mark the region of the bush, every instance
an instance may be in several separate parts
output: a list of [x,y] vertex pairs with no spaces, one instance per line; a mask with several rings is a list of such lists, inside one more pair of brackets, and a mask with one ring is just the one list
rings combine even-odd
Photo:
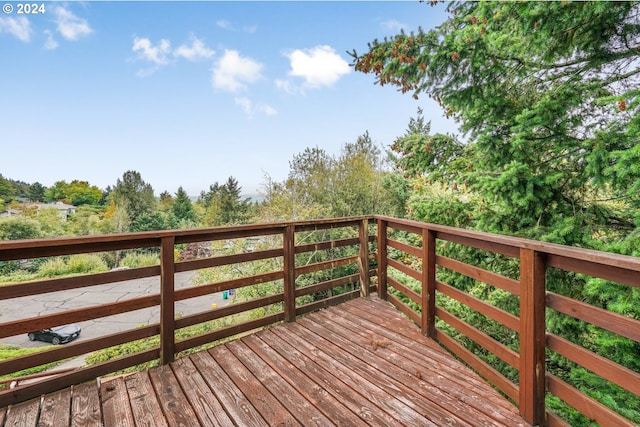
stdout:
[[108,267],[102,257],[98,255],[80,254],[82,255],[74,255],[70,257],[67,265],[70,274],[84,274],[102,272],[107,271]]
[[78,255],[73,255],[69,257],[59,257],[48,260],[42,265],[37,276],[42,278],[62,276],[78,274],[85,274],[103,272],[108,270],[108,266],[101,256],[93,254],[82,254]]
[[60,257],[47,260],[40,268],[38,276],[42,278],[59,276],[67,274],[67,267],[66,263],[64,259]]
[[148,266],[159,265],[159,258],[158,254],[152,253],[137,253],[133,252],[125,255],[122,259],[119,264],[121,266],[125,266],[131,268],[135,268]]
[[[0,344],[0,360],[6,360],[15,358],[46,350],[52,348],[52,346],[47,346],[36,348],[23,348],[13,345]],[[56,361],[43,365],[29,368],[10,374],[0,376],[0,380],[2,380],[24,376],[42,372],[52,368],[64,362],[65,361]],[[6,389],[8,384],[4,384],[6,385],[0,386],[0,390]]]
[[20,215],[11,216],[0,218],[0,240],[9,240],[32,239],[41,237],[42,233],[41,227],[39,222],[31,218]]

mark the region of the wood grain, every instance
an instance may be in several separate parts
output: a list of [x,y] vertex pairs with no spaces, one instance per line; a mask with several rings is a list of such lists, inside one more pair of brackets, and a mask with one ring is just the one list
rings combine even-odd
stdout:
[[43,396],[41,408],[39,398],[0,411],[0,416],[6,414],[5,426],[67,425],[63,420],[71,420],[73,427],[124,426],[347,426],[473,426],[508,427],[525,425],[515,407],[432,340],[422,335],[420,328],[408,320],[389,303],[373,296],[366,298],[358,298],[315,312],[292,323],[285,323],[179,359],[169,364],[134,373],[81,385]]

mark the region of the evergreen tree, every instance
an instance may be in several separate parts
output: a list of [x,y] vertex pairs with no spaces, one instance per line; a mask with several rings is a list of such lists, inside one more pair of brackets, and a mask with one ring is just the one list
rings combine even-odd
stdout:
[[250,206],[250,202],[248,198],[243,199],[241,196],[241,188],[234,177],[229,177],[227,181],[222,185],[217,182],[211,185],[208,192],[201,192],[199,199],[205,209],[205,224],[210,225],[222,225],[243,223],[248,220],[248,210]]
[[172,210],[173,214],[178,221],[185,221],[194,223],[195,219],[195,213],[190,198],[184,190],[182,186],[179,187],[172,205]]
[[133,221],[131,223],[129,227],[129,231],[135,232],[144,231],[165,230],[171,228],[170,224],[162,213],[158,211],[154,211],[140,215]]
[[140,173],[136,171],[128,171],[123,174],[122,179],[118,179],[116,184],[111,193],[113,199],[117,206],[124,208],[131,223],[136,223],[137,220],[144,215],[151,214],[156,208],[157,203],[155,199],[152,186],[146,183],[141,177]]
[[7,203],[14,199],[13,198],[15,194],[15,190],[9,181],[0,174],[0,203]]
[[29,200],[33,202],[43,202],[45,199],[46,186],[45,188],[41,183],[37,182],[35,182],[29,186]]
[[247,212],[250,205],[249,199],[242,199],[241,194],[241,188],[234,177],[229,177],[227,181],[220,189],[220,213],[223,225],[224,224],[244,223],[247,219]]
[[357,138],[355,143],[346,143],[343,147],[342,152],[335,163],[333,180],[336,182],[332,196],[332,216],[344,216],[365,215],[377,212],[387,201],[382,187],[381,152],[372,140],[368,132],[366,132]]
[[294,219],[300,216],[299,212],[316,212],[316,217],[330,216],[331,204],[331,197],[333,193],[334,182],[332,174],[334,167],[334,159],[325,150],[318,147],[304,149],[302,153],[295,155],[289,163],[290,170],[287,178],[286,185],[293,198]]
[[[451,163],[448,179],[482,194],[484,214],[478,216],[478,224],[482,229],[523,234],[560,243],[600,246],[593,236],[603,233],[615,239],[629,234],[639,222],[640,189],[640,115],[640,70],[634,65],[639,53],[639,4],[635,2],[456,2],[450,5],[451,17],[435,30],[413,34],[400,34],[389,40],[371,42],[368,52],[360,57],[354,51],[356,71],[376,73],[379,84],[396,84],[403,92],[426,93],[441,104],[448,116],[454,117],[469,136],[468,149],[447,145],[444,160]],[[430,147],[416,147],[411,154],[434,149]],[[599,203],[602,198],[616,199],[616,204]],[[443,164],[434,156],[432,166]]]
[[[464,144],[449,135],[430,135],[421,116],[410,123],[408,132],[393,143],[396,163],[415,189],[408,201],[410,215],[416,219],[509,234],[640,256],[640,69],[637,64],[640,47],[640,2],[454,2],[449,5],[450,18],[432,31],[398,35],[388,40],[372,42],[364,55],[353,54],[357,71],[376,74],[379,85],[392,84],[416,97],[425,93],[440,103],[447,116],[457,120],[468,137]],[[640,318],[637,288],[550,269],[547,276],[547,289],[631,317]],[[551,311],[547,313],[548,330],[637,371],[640,344]],[[548,364],[553,373],[631,419],[639,423],[638,399],[551,352]],[[517,264],[451,244],[442,248],[443,254],[510,277],[517,276]],[[443,270],[438,279],[483,298],[517,315],[517,303],[485,285]],[[481,317],[451,303],[445,307],[490,335],[511,344],[509,336]],[[573,425],[591,425],[551,398],[546,403]]]

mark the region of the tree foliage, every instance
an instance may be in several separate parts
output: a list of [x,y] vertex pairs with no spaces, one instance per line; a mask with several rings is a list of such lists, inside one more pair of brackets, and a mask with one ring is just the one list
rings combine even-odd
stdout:
[[[86,181],[74,180],[69,183],[63,180],[55,182],[53,186],[49,188],[45,191],[45,200],[49,202],[62,201],[76,206],[85,205],[96,205],[101,201],[103,193],[96,185],[92,186]],[[30,191],[35,186],[35,191],[42,191],[38,187],[39,183],[35,183],[30,187]]]
[[[517,233],[567,244],[581,244],[595,234],[612,230],[625,234],[634,228],[637,220],[633,215],[640,203],[640,146],[638,142],[639,80],[640,70],[634,65],[640,51],[638,32],[640,10],[637,2],[456,2],[449,6],[450,18],[435,30],[413,34],[400,34],[388,40],[371,42],[368,53],[354,58],[356,70],[376,74],[378,83],[396,85],[404,92],[429,95],[438,101],[449,116],[459,121],[470,142],[467,147],[434,138],[429,145],[409,149],[429,165],[405,158],[421,174],[447,171],[450,184],[465,185],[483,196],[485,213],[477,221],[482,228]],[[602,198],[616,199],[617,204],[600,203]],[[566,229],[558,233],[559,222]]]
[[378,208],[388,204],[383,198],[385,193],[382,187],[382,178],[384,174],[382,167],[383,160],[381,151],[371,138],[368,132],[358,137],[354,143],[346,143],[335,165],[335,181],[332,205],[333,209],[332,215],[338,217],[345,216],[364,215],[374,213]]
[[230,176],[225,183],[221,185],[217,182],[209,186],[208,192],[202,191],[198,200],[205,207],[205,225],[221,225],[245,223],[249,220],[249,209],[251,204],[248,198],[243,198],[241,195],[242,188],[234,177]]
[[183,222],[187,223],[194,224],[196,219],[195,214],[191,200],[181,185],[176,193],[176,196],[172,204],[172,212],[177,222]]
[[79,206],[74,214],[70,217],[64,225],[67,232],[67,234],[77,236],[109,233],[112,229],[112,225],[105,215],[105,209],[103,208],[90,206]]
[[128,171],[123,174],[122,179],[118,179],[115,186],[111,192],[111,196],[116,205],[121,207],[126,210],[129,219],[133,224],[141,217],[152,213],[156,208],[157,203],[154,195],[152,186],[144,181],[138,171]]
[[34,239],[42,237],[42,230],[39,222],[26,216],[11,216],[0,218],[0,240],[9,240]]
[[9,202],[14,198],[15,190],[9,181],[0,174],[0,203],[5,203]]
[[[637,65],[640,51],[640,2],[557,2],[451,2],[448,19],[437,28],[370,43],[368,52],[360,56],[353,52],[355,70],[376,75],[378,85],[394,85],[417,98],[424,93],[437,101],[448,117],[457,120],[466,137],[464,142],[451,135],[432,135],[420,111],[410,122],[407,132],[392,144],[396,166],[411,185],[407,199],[409,214],[415,219],[640,256],[640,91],[640,69]],[[549,268],[546,284],[550,290],[631,317],[640,318],[638,289]],[[546,316],[549,330],[636,371],[640,344],[552,311]],[[638,399],[553,353],[547,363],[553,373],[638,423]],[[511,277],[517,277],[517,265],[481,251],[451,245],[440,248],[444,255]],[[444,272],[439,279],[512,312],[517,308],[501,291],[464,277]],[[447,309],[509,346],[515,339],[454,301],[440,301]],[[585,425],[589,422],[551,399],[546,403],[574,425]],[[460,338],[467,346],[509,376],[509,369],[485,354],[476,345]]]
[[273,183],[269,177],[264,193],[265,199],[263,206],[269,218],[284,220],[350,216],[376,213],[387,214],[394,212],[398,201],[390,190],[393,185],[392,181],[386,179],[390,173],[381,150],[366,131],[353,142],[345,143],[340,154],[333,156],[320,147],[307,148],[301,153],[295,155],[289,163],[290,169],[286,181],[282,183]]
[[316,211],[320,208],[324,208],[325,212],[318,212],[317,214],[330,216],[331,202],[330,195],[333,194],[335,182],[333,175],[335,161],[325,150],[318,147],[307,148],[301,153],[294,155],[289,164],[289,173],[285,186],[292,196],[293,214],[298,218],[301,212],[310,211]]
[[4,203],[5,204],[12,202],[19,198],[28,198],[29,194],[29,184],[19,181],[4,177],[0,173],[0,209]]
[[29,186],[28,197],[30,201],[35,202],[41,202],[45,201],[46,195],[46,188],[40,182],[35,182]]

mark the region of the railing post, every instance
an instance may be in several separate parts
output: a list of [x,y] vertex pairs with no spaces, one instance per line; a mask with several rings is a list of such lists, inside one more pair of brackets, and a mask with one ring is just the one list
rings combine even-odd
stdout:
[[378,219],[378,238],[377,257],[378,295],[380,299],[387,300],[387,221]]
[[288,225],[284,231],[283,240],[284,274],[284,320],[287,322],[294,322],[296,318],[295,285],[296,274],[295,273],[295,225]]
[[519,391],[519,408],[521,416],[532,425],[545,425],[545,336],[546,332],[545,315],[545,264],[542,254],[530,249],[522,248],[520,252],[520,350]]
[[161,238],[160,255],[161,287],[160,291],[161,295],[160,316],[160,365],[171,363],[174,359],[175,347],[175,316],[174,293],[174,276],[175,272],[174,255],[174,250],[175,236],[170,236]]
[[359,271],[360,293],[362,297],[369,296],[370,279],[369,276],[369,257],[368,234],[368,219],[363,219],[359,225],[359,245],[360,243],[359,252]]
[[427,229],[422,229],[422,291],[421,295],[422,309],[421,325],[422,333],[428,337],[435,338],[435,313],[436,269],[435,232]]

